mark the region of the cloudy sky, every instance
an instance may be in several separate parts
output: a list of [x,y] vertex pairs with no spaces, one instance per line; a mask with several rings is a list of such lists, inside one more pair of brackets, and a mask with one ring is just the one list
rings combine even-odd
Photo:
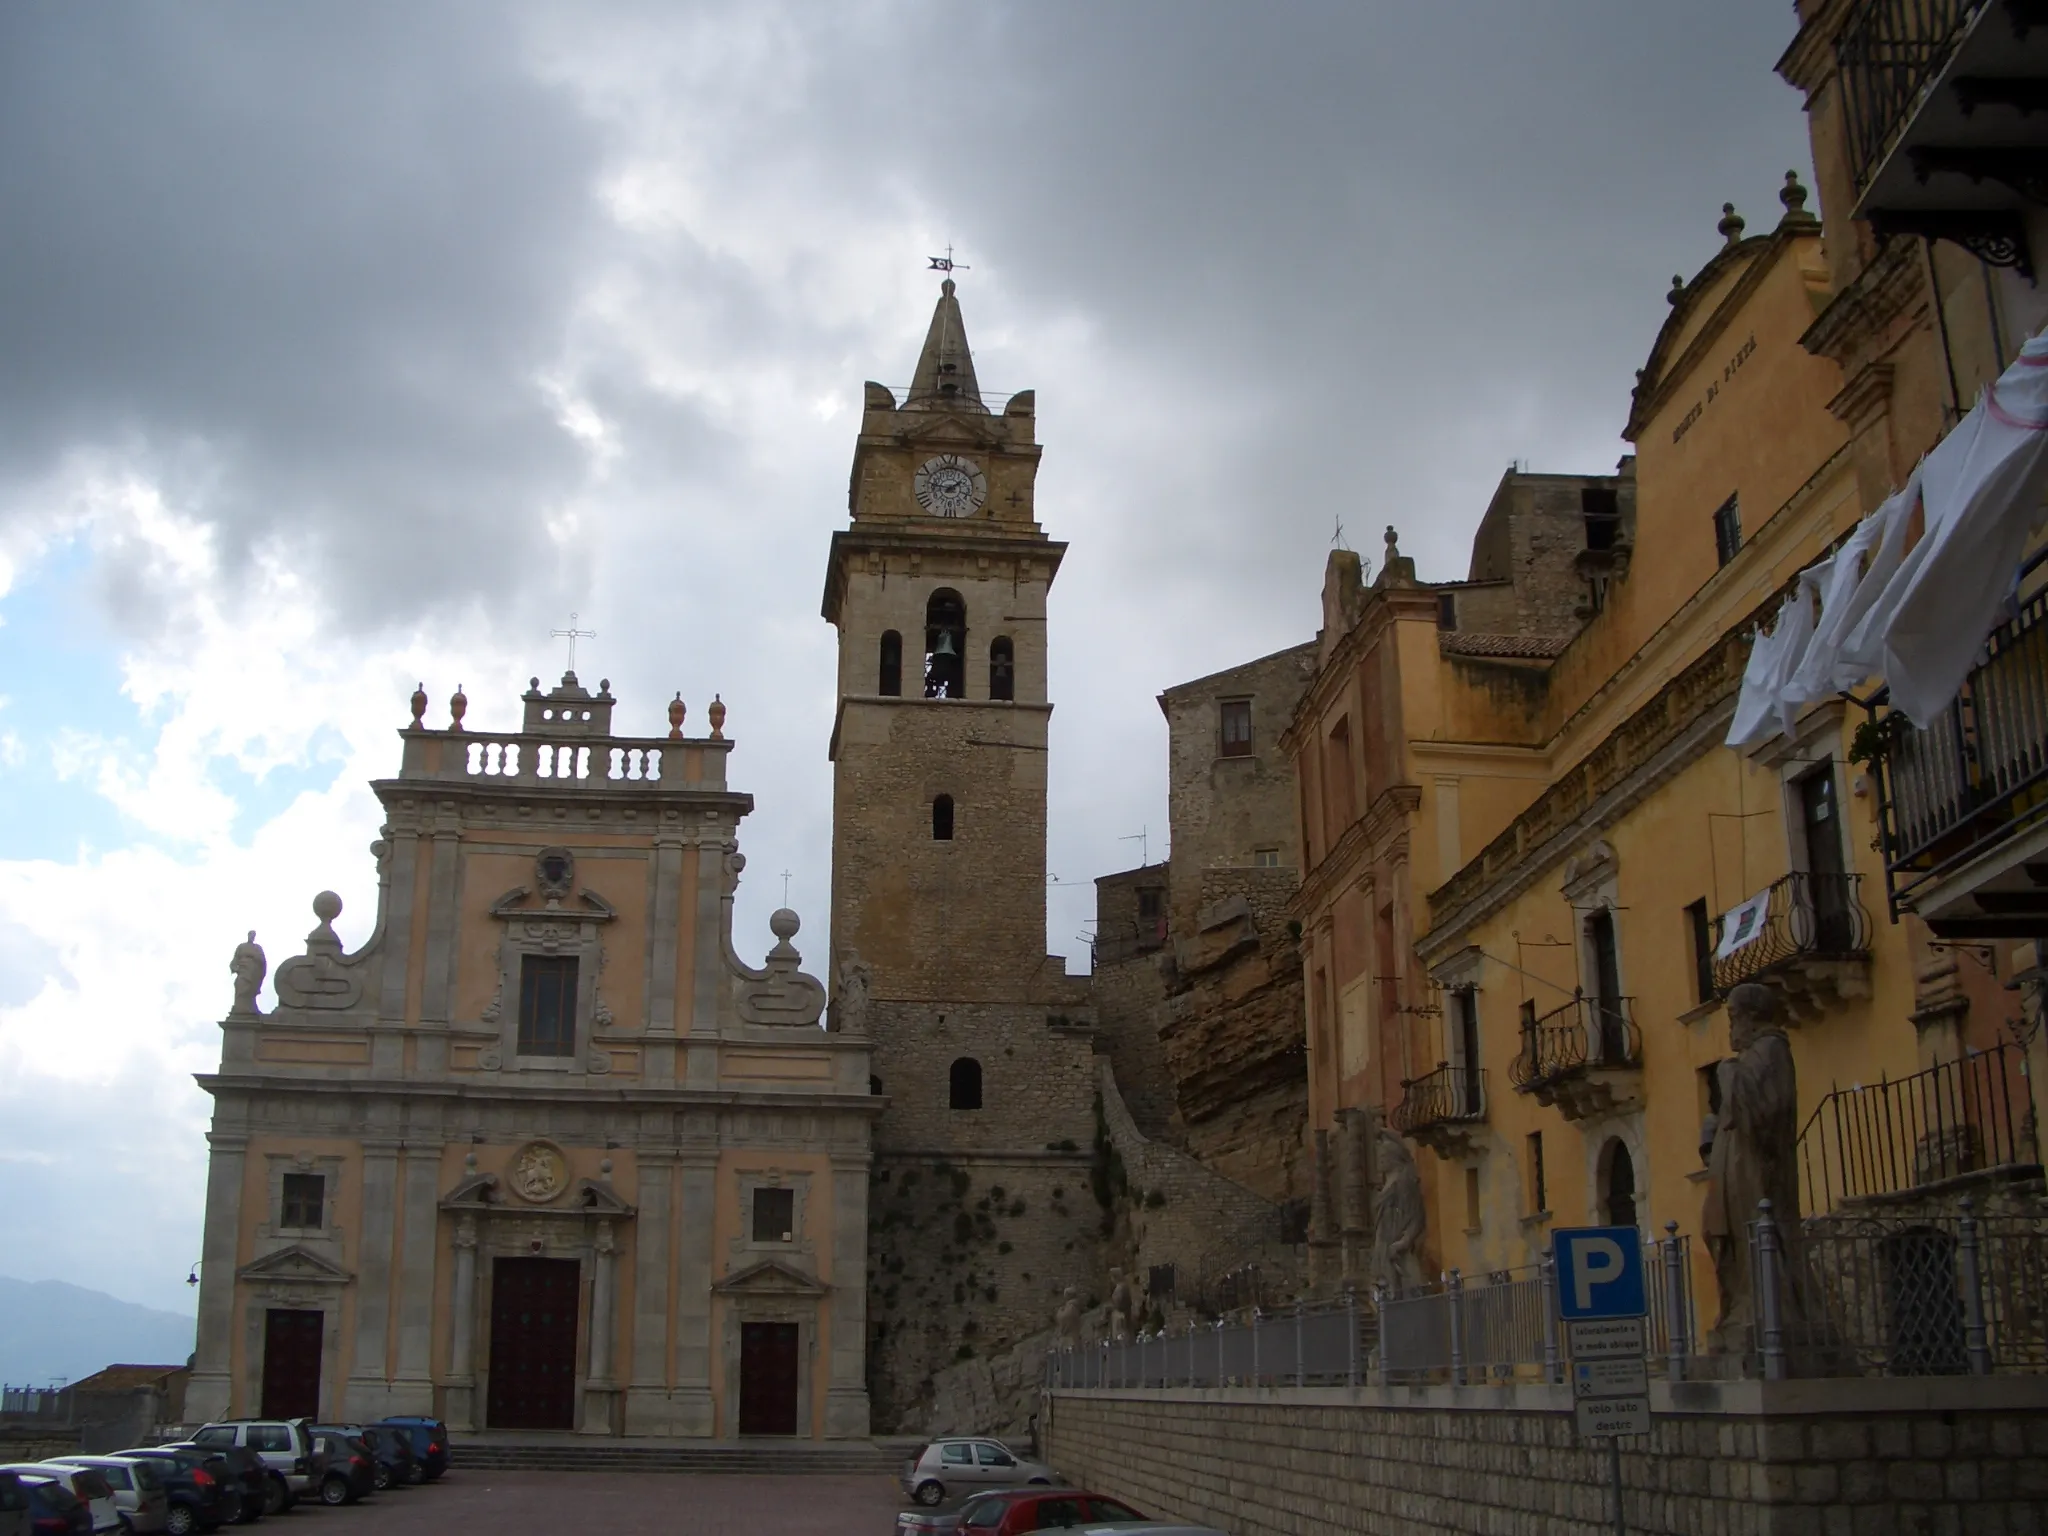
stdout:
[[198,1245],[207,1103],[189,1077],[215,1063],[233,944],[254,926],[275,963],[298,949],[318,889],[339,890],[351,944],[369,932],[376,808],[364,781],[393,767],[411,685],[424,678],[436,720],[461,682],[474,726],[511,726],[525,679],[563,666],[548,631],[582,615],[581,673],[611,678],[625,733],[658,733],[669,696],[729,704],[735,782],[754,793],[739,947],[759,954],[785,869],[816,959],[827,909],[832,632],[817,614],[829,532],[840,524],[863,379],[905,384],[936,293],[925,257],[952,244],[981,379],[1039,393],[1041,521],[1072,546],[1054,595],[1050,943],[1080,965],[1093,876],[1164,851],[1162,687],[1309,637],[1335,522],[1370,556],[1390,521],[1426,576],[1462,575],[1468,538],[1502,469],[1610,470],[1632,380],[1662,318],[1669,278],[1708,259],[1724,199],[1766,225],[1785,168],[1809,166],[1798,99],[1770,71],[1794,27],[1786,0],[1431,0],[1431,4],[842,0],[779,4],[24,4],[0,7],[0,1106],[0,1270],[181,1308]]

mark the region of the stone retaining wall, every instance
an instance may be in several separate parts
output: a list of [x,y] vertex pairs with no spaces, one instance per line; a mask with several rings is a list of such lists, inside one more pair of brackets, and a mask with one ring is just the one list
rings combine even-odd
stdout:
[[[1236,1536],[1299,1536],[1340,1531],[1405,1536],[1613,1536],[1607,1442],[1577,1443],[1564,1387],[1220,1389],[1049,1393],[1039,1419],[1047,1460],[1076,1483],[1128,1499],[1148,1513],[1206,1521]],[[1898,1536],[1951,1532],[1973,1536],[2039,1536],[2048,1530],[2048,1379],[1953,1378],[1652,1384],[1653,1435],[1624,1442],[1622,1465],[1627,1530],[1661,1536]]]

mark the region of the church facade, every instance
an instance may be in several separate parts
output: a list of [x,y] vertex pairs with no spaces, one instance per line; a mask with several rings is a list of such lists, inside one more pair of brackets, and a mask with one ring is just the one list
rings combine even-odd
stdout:
[[592,695],[570,672],[553,691],[528,690],[520,732],[466,731],[458,692],[446,728],[428,728],[418,692],[397,775],[373,785],[388,819],[376,844],[379,906],[368,941],[349,953],[334,929],[340,898],[322,892],[305,952],[277,967],[274,1009],[257,1005],[266,961],[252,939],[235,953],[236,993],[218,1071],[200,1080],[214,1100],[197,1349],[187,1416],[310,1415],[342,1420],[435,1413],[456,1430],[558,1430],[594,1435],[863,1437],[870,1429],[863,1366],[871,1125],[879,1108],[858,1007],[824,1030],[825,988],[800,968],[794,912],[773,914],[774,945],[758,968],[735,953],[731,902],[744,865],[736,834],[752,798],[729,787],[723,704],[710,706],[710,735],[685,737],[679,700],[665,737],[615,736],[608,684]]

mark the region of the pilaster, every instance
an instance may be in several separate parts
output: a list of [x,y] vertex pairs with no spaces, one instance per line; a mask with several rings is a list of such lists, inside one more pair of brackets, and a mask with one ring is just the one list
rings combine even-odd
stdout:
[[364,1141],[362,1169],[361,1260],[357,1270],[354,1357],[344,1399],[346,1417],[352,1422],[373,1421],[393,1411],[388,1405],[391,1395],[386,1366],[391,1318],[389,1306],[398,1184],[399,1143]]
[[631,1364],[625,1411],[625,1433],[636,1436],[674,1434],[668,1376],[670,1342],[668,1324],[674,1293],[674,1276],[672,1268],[671,1193],[677,1169],[674,1155],[642,1151],[637,1158],[638,1170],[634,1315],[631,1339]]
[[217,1131],[209,1134],[209,1162],[194,1369],[186,1390],[187,1415],[201,1421],[226,1417],[238,1406],[233,1401],[231,1366],[242,1198],[248,1138],[243,1134]]
[[439,1146],[410,1146],[404,1154],[403,1238],[400,1259],[397,1371],[392,1386],[393,1412],[424,1415],[433,1414],[432,1354],[438,1239]]

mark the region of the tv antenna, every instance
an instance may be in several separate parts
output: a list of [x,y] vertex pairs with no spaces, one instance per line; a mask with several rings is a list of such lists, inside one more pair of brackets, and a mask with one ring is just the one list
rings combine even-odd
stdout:
[[1141,865],[1149,865],[1149,827],[1141,827],[1141,832],[1137,834],[1124,835],[1117,840],[1123,841],[1141,841]]

